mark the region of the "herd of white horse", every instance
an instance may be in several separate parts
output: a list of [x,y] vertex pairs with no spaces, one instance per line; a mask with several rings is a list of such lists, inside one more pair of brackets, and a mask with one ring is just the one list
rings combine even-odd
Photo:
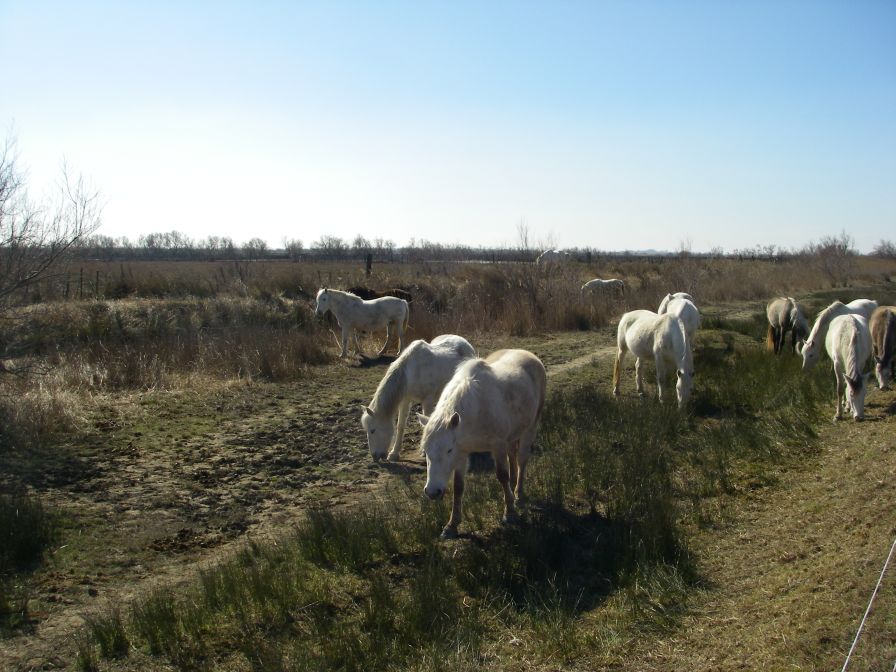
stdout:
[[[499,350],[481,359],[466,338],[452,334],[440,335],[428,343],[419,339],[404,347],[409,312],[406,300],[389,296],[366,301],[350,293],[326,288],[317,293],[316,315],[332,312],[342,329],[341,356],[346,356],[350,336],[361,354],[356,332],[386,328],[387,340],[378,354],[383,355],[396,331],[399,355],[388,368],[368,406],[362,406],[361,423],[367,435],[369,450],[374,459],[398,460],[411,404],[422,404],[418,418],[423,428],[421,446],[428,467],[424,493],[433,500],[442,497],[453,479],[453,507],[442,537],[457,537],[468,457],[475,452],[490,452],[504,495],[504,523],[518,519],[515,504],[522,496],[524,476],[546,395],[546,374],[544,364],[531,352],[517,349]],[[869,358],[873,356],[879,386],[884,390],[893,378],[896,343],[896,306],[879,306],[875,301],[859,299],[847,304],[836,301],[820,312],[811,329],[798,302],[788,296],[774,299],[767,307],[769,349],[781,353],[787,331],[792,333],[793,350],[803,358],[803,371],[817,364],[823,346],[833,363],[837,393],[836,421],[843,417],[844,402],[858,421],[864,417],[864,399],[871,373],[863,373]],[[638,395],[644,396],[642,361],[653,359],[660,401],[669,397],[668,382],[674,369],[677,407],[685,409],[694,380],[693,345],[701,316],[693,297],[683,292],[666,295],[656,311],[635,310],[622,314],[617,329],[617,351],[613,373],[613,394],[619,396],[622,362],[629,351],[635,356],[635,378]],[[582,286],[582,293],[597,291],[625,291],[621,280],[593,280]]]

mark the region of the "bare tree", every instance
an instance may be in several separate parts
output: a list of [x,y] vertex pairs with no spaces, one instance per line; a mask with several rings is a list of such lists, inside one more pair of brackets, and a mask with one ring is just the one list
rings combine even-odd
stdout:
[[888,240],[881,239],[881,241],[873,248],[872,253],[875,256],[886,258],[896,258],[896,243]]
[[844,231],[838,236],[825,236],[817,243],[810,243],[806,251],[815,258],[815,262],[819,269],[830,281],[833,286],[847,286],[851,280],[855,265],[856,250],[854,248],[854,239]]
[[291,239],[284,236],[283,243],[284,248],[290,259],[295,260],[299,259],[304,248],[303,242],[299,239]]
[[[29,291],[58,272],[62,262],[74,248],[90,237],[100,225],[101,205],[98,192],[88,185],[82,176],[75,178],[64,163],[54,199],[38,206],[29,198],[24,177],[18,168],[15,141],[8,136],[0,153],[0,327],[7,326],[15,307],[28,301]],[[0,362],[17,356],[16,347],[0,335]],[[0,371],[8,371],[10,367],[0,364]]]
[[267,255],[268,246],[266,241],[258,237],[253,237],[243,245],[243,251],[246,258],[256,260],[263,258]]

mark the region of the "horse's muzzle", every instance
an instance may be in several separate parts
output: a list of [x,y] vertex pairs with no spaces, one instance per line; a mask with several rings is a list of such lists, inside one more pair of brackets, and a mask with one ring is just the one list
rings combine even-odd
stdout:
[[435,488],[431,489],[425,486],[424,492],[428,498],[433,500],[437,500],[442,498],[445,492],[445,488]]

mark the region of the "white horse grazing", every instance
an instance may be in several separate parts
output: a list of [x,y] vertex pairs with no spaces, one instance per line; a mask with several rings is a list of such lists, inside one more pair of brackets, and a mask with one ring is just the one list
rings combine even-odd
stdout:
[[546,250],[536,258],[536,264],[542,265],[555,264],[562,264],[568,262],[570,258],[569,253],[558,250]]
[[420,340],[413,341],[390,366],[378,387],[369,406],[362,407],[361,423],[367,434],[369,450],[374,459],[381,459],[387,455],[389,460],[399,460],[401,445],[411,404],[415,402],[422,402],[423,414],[431,413],[445,384],[450,380],[459,364],[476,354],[472,345],[463,337],[448,334],[436,337],[430,343]]
[[818,361],[825,338],[831,322],[835,317],[852,314],[860,315],[868,321],[872,313],[878,306],[876,301],[864,299],[857,299],[847,304],[836,301],[819,313],[804,344],[797,343],[797,351],[803,358],[802,371],[809,371]]
[[782,352],[787,332],[791,332],[792,350],[796,351],[797,342],[806,338],[809,334],[809,328],[808,323],[797,301],[791,297],[779,297],[774,299],[768,304],[766,313],[769,324],[766,342],[769,350],[773,350],[776,355]]
[[342,330],[340,357],[346,357],[349,335],[353,336],[354,344],[358,353],[363,356],[356,330],[371,331],[385,327],[387,332],[385,343],[377,355],[382,355],[392,339],[393,328],[398,329],[398,353],[404,348],[405,332],[408,324],[409,312],[408,304],[405,300],[389,296],[366,301],[353,294],[339,290],[323,288],[317,294],[316,315],[323,316],[328,310],[333,313]]
[[424,426],[422,445],[427,460],[427,480],[423,491],[430,499],[438,499],[445,493],[449,477],[453,474],[453,504],[450,518],[442,533],[443,539],[456,537],[461,515],[467,457],[472,452],[490,452],[495,461],[495,471],[504,493],[504,523],[518,520],[514,502],[522,497],[526,465],[535,437],[538,421],[545,402],[546,374],[543,364],[533,353],[523,350],[498,350],[485,359],[471,359],[462,364],[445,387],[431,416],[419,415],[420,421]]
[[625,290],[625,286],[623,281],[619,279],[601,279],[595,278],[582,285],[580,292],[581,296],[587,296],[611,295],[616,294],[623,295]]
[[689,397],[694,377],[693,358],[690,340],[685,326],[679,318],[670,314],[659,315],[647,310],[636,310],[624,314],[620,320],[617,332],[617,353],[613,373],[614,395],[619,396],[622,363],[627,351],[631,351],[636,357],[635,371],[637,392],[643,397],[642,360],[651,356],[655,361],[659,399],[663,401],[668,367],[675,368],[677,377],[676,392],[679,409],[684,408]]
[[699,311],[692,299],[687,298],[683,293],[678,293],[684,296],[677,296],[667,295],[668,302],[661,304],[658,314],[670,314],[679,318],[684,325],[688,337],[692,342],[700,325],[700,316]]
[[667,311],[668,304],[675,299],[685,299],[692,302],[696,307],[696,302],[690,294],[683,292],[677,292],[673,294],[667,294],[663,299],[658,307],[657,314],[665,314]]
[[841,420],[843,413],[844,391],[846,404],[852,411],[853,418],[858,421],[864,419],[864,401],[867,390],[867,380],[871,374],[863,375],[863,370],[872,350],[870,331],[866,320],[862,315],[849,314],[832,318],[825,340],[825,348],[833,363],[836,382],[837,408],[834,420]]
[[869,325],[872,341],[872,351],[875,361],[875,369],[880,389],[886,389],[893,378],[896,367],[896,306],[880,306],[873,313]]

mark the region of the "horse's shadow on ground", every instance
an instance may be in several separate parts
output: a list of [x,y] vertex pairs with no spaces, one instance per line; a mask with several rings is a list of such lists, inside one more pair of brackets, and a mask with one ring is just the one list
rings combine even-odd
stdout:
[[503,525],[492,533],[462,532],[458,537],[462,545],[454,557],[468,566],[458,572],[491,589],[498,588],[520,610],[531,609],[533,604],[550,605],[572,615],[593,610],[620,588],[623,566],[631,560],[625,541],[632,533],[625,523],[608,519],[596,511],[580,514],[544,500],[528,500],[522,508],[522,521],[516,524]]
[[380,366],[388,366],[398,358],[393,355],[379,355],[372,358],[362,354],[353,366],[362,369],[372,368]]

